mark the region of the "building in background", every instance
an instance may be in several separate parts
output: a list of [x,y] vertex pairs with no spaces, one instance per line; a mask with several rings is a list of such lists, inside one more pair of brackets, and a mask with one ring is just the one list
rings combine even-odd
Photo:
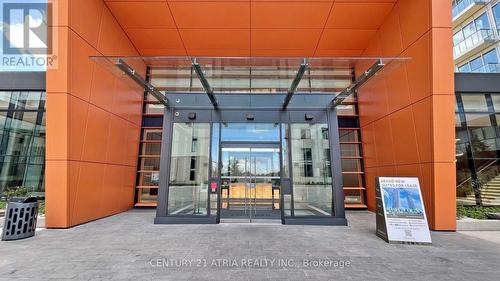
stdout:
[[500,145],[499,115],[500,109],[500,0],[453,0],[453,36],[454,48],[456,100],[456,139],[457,161],[457,205],[473,205],[496,206],[500,205],[499,149]]
[[467,73],[471,72],[478,73],[500,73],[500,1],[496,0],[453,0],[453,32],[455,72]]

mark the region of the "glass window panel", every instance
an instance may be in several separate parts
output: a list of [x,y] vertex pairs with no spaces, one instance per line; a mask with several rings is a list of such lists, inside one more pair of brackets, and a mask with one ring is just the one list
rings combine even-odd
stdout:
[[190,75],[191,73],[191,67],[184,67],[179,65],[174,68],[158,67],[154,67],[150,68],[150,75],[154,76],[169,75]]
[[283,166],[282,175],[283,178],[288,178],[290,177],[289,158],[289,148],[288,150],[289,136],[290,132],[289,131],[289,124],[283,124],[282,127],[282,157],[283,161],[282,166]]
[[337,109],[337,114],[340,115],[354,115],[356,114],[355,110],[355,106],[353,105],[343,105],[341,104],[336,107]]
[[473,34],[476,30],[474,22],[471,22],[463,28],[463,32],[464,38],[466,38]]
[[498,50],[494,49],[483,55],[484,63],[487,64],[495,64],[499,62],[498,58],[497,51]]
[[358,131],[356,130],[339,130],[339,138],[340,142],[359,142],[359,138]]
[[[329,153],[325,153],[329,148],[329,140],[324,138],[324,130],[328,128],[326,124],[291,124],[291,140],[293,175],[293,190],[294,212],[295,216],[330,216],[332,213],[332,179],[331,175]],[[302,138],[302,131],[311,131],[311,137],[307,139]]]
[[468,63],[467,63],[463,65],[458,67],[458,72],[464,73],[469,72],[471,71],[470,67]]
[[285,194],[284,193],[283,198],[284,206],[283,204],[285,216],[291,216],[291,195],[289,194]]
[[139,185],[142,186],[159,186],[159,173],[158,171],[154,172],[144,171],[145,172],[140,172],[139,175],[140,179],[139,180]]
[[495,129],[491,124],[491,120],[489,114],[466,114],[467,125],[469,130],[470,137],[470,143],[475,156],[476,157],[495,157],[497,148],[496,139],[496,133]]
[[500,29],[500,4],[496,4],[492,9],[496,23],[497,30],[499,27]]
[[221,127],[221,135],[222,141],[280,141],[280,128],[279,123],[223,123]]
[[3,160],[0,167],[0,174],[2,175],[0,178],[0,186],[2,189],[20,186],[23,186],[24,180],[24,176],[27,166],[28,157],[22,156],[4,156],[2,160]]
[[474,72],[481,69],[482,68],[484,64],[481,56],[471,61],[470,62],[470,67],[472,72]]
[[212,127],[212,139],[211,150],[212,164],[211,166],[212,170],[212,174],[211,174],[213,178],[218,177],[219,171],[218,166],[219,168],[219,159],[220,139],[220,123],[214,123]]
[[216,216],[217,215],[218,207],[218,195],[216,193],[212,193],[211,195],[210,193],[210,213],[212,216]]
[[343,186],[346,187],[361,187],[362,185],[362,175],[360,174],[343,174]]
[[[467,198],[474,198],[473,195],[474,194],[470,180],[472,175],[471,171],[471,167],[469,165],[469,160],[466,154],[461,154],[456,157],[457,160],[456,165],[456,170],[457,188],[456,192],[457,196],[457,203],[462,205],[468,201]],[[474,206],[476,201],[473,201]]]
[[485,96],[484,94],[462,94],[462,100],[464,109],[466,112],[475,111],[488,111],[488,109]]
[[491,126],[491,120],[489,114],[466,114],[466,118],[467,124],[469,128],[474,127],[484,127]]
[[476,29],[478,30],[483,29],[490,29],[490,25],[488,17],[486,13],[487,12],[485,12],[475,20],[476,25]]
[[459,147],[464,149],[462,151],[465,155],[466,151],[466,144],[468,144],[469,138],[468,133],[468,129],[463,127],[457,126],[455,129],[457,142],[457,153],[459,153],[458,150]]
[[477,175],[479,180],[481,180],[484,184],[482,187],[481,198],[483,205],[488,206],[499,206],[500,197],[500,193],[496,192],[496,184],[497,178],[500,173],[500,159],[487,159],[481,160],[477,159],[474,161],[477,172],[478,171]]
[[[491,97],[493,105],[495,112],[500,112],[500,94],[491,94]],[[499,122],[498,124],[500,124]]]
[[23,182],[23,186],[28,188],[34,192],[44,192],[44,157],[29,157],[29,162],[26,167],[26,171]]
[[160,155],[161,151],[161,143],[143,143],[142,146],[142,155]]
[[160,129],[144,129],[143,132],[143,140],[153,140],[157,141],[162,140],[162,130]]
[[[173,128],[171,158],[170,177],[169,181],[168,212],[169,215],[207,215],[208,193],[209,149],[210,150],[210,123],[175,123]],[[194,152],[192,148],[194,139],[197,144]]]
[[343,157],[347,157],[360,156],[361,154],[358,144],[340,144],[341,156]]
[[147,105],[146,103],[145,113],[148,114],[164,114],[164,109],[165,109],[164,105],[160,104],[152,104],[148,103]]
[[311,79],[311,84],[312,88],[316,90],[329,92],[334,91],[339,91],[346,88],[347,87],[351,84],[351,81],[346,79],[337,80],[335,79],[326,79],[322,80],[318,79],[313,79],[312,81]]
[[45,135],[45,115],[43,110],[39,110],[40,101],[45,99],[45,94],[42,92],[30,92],[0,92],[0,156],[0,194],[8,187],[24,186],[28,188],[37,195],[44,192]]
[[10,105],[10,101],[12,92],[0,92],[0,109],[8,109],[9,105]]
[[157,188],[140,188],[139,191],[139,198],[138,202],[145,203],[155,203],[157,202],[158,190]]
[[461,127],[461,123],[460,116],[459,114],[455,114],[455,126],[457,127]]
[[160,75],[151,78],[151,83],[156,86],[155,87],[159,88],[176,89],[189,89],[191,81],[191,79],[190,75],[186,77],[176,77],[171,74],[170,75],[166,74],[168,75]]
[[159,171],[160,169],[160,157],[143,157],[141,160],[141,170],[150,171]]
[[[11,95],[10,101],[13,105],[15,110],[36,110],[39,108],[39,104],[42,97],[40,92],[12,92]],[[5,96],[4,99],[6,98]]]
[[341,160],[342,166],[342,171],[345,172],[359,172],[361,171],[360,166],[360,160],[358,159],[343,159]]
[[462,41],[464,40],[464,36],[463,35],[462,30],[461,30],[457,32],[453,35],[453,39],[454,45],[456,45]]
[[344,192],[345,204],[363,204],[363,190],[359,190],[347,189],[349,190],[344,190]]

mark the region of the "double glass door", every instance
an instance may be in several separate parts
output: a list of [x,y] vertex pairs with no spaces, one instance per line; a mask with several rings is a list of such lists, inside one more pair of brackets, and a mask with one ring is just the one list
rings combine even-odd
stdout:
[[234,145],[222,145],[221,152],[221,210],[220,214],[222,219],[242,219],[251,221],[255,219],[281,219],[281,204],[280,197],[281,193],[280,176],[281,169],[280,158],[280,150],[278,145],[259,146],[255,147],[250,144],[246,145],[238,144]]

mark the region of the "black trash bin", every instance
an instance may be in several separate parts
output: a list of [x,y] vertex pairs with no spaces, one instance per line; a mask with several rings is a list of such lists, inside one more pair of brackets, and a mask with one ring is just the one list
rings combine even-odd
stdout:
[[15,240],[22,239],[34,236],[36,228],[38,211],[38,200],[34,197],[23,198],[11,198],[8,203],[5,214],[5,220],[2,235],[2,240]]

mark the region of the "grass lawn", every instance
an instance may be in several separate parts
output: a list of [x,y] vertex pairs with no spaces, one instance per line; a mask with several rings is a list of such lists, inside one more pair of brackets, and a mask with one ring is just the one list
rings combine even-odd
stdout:
[[6,202],[0,201],[0,210],[2,210],[6,208]]
[[461,218],[466,217],[478,219],[487,219],[485,213],[500,213],[500,207],[488,207],[468,206],[457,206],[457,218]]

